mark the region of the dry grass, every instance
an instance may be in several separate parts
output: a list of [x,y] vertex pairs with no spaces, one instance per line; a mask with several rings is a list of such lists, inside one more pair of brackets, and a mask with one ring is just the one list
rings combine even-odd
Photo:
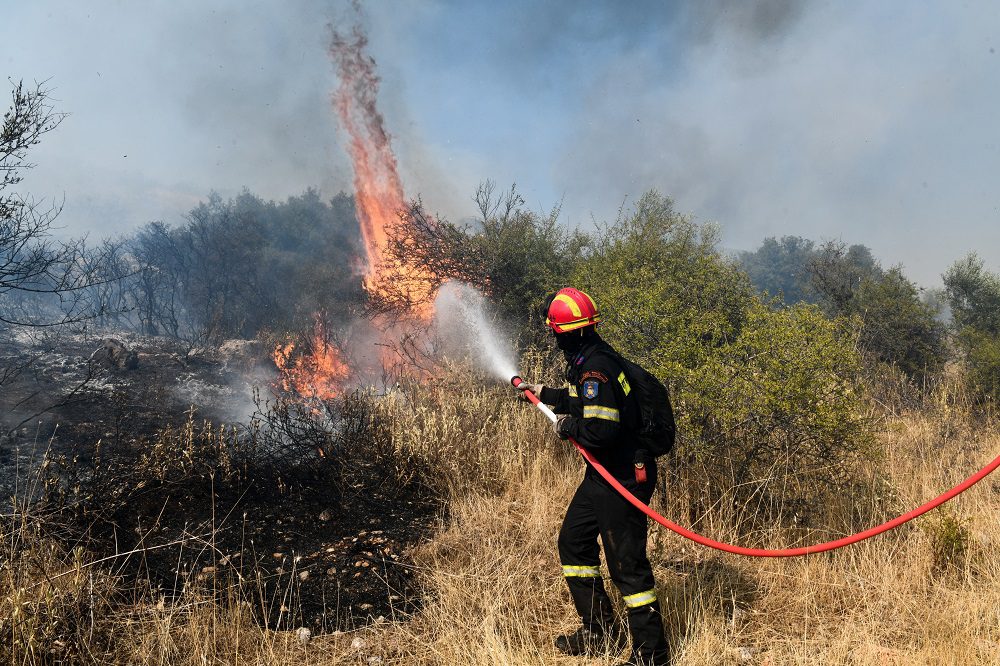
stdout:
[[[559,570],[554,544],[562,513],[583,470],[577,458],[549,435],[547,422],[500,388],[486,389],[454,372],[437,385],[407,387],[381,404],[382,416],[391,422],[395,445],[408,454],[432,461],[441,473],[436,482],[451,500],[437,533],[414,554],[428,599],[413,618],[391,618],[360,631],[316,637],[303,646],[293,633],[262,630],[243,604],[223,606],[192,594],[171,605],[128,602],[105,573],[43,543],[21,549],[22,559],[0,563],[0,640],[15,649],[0,654],[10,664],[45,663],[47,642],[72,630],[82,645],[92,645],[92,654],[75,654],[74,661],[173,664],[573,664],[589,662],[557,655],[551,637],[575,624]],[[835,553],[790,560],[747,559],[708,551],[654,527],[651,551],[671,636],[682,665],[722,664],[1000,664],[1000,524],[997,520],[999,480],[988,479],[934,515],[893,533]],[[888,420],[882,438],[886,458],[871,472],[887,476],[888,496],[845,498],[885,512],[910,508],[960,481],[1000,451],[1000,434],[942,400]],[[731,515],[706,516],[700,528],[722,538],[737,531]],[[105,616],[88,639],[88,619],[95,605]],[[79,624],[45,628],[61,611]],[[775,530],[763,541],[784,544],[792,537]],[[6,536],[8,544],[26,545],[24,534]],[[588,663],[612,663],[617,654]],[[3,624],[11,612],[21,619]],[[44,577],[69,571],[55,581]]]

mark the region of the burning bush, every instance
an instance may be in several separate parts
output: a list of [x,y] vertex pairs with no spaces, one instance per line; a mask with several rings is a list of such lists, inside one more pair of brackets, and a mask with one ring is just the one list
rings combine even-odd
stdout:
[[428,267],[436,279],[435,288],[447,280],[459,280],[475,286],[488,295],[494,308],[503,319],[523,324],[529,321],[544,295],[566,284],[576,262],[580,260],[591,241],[589,236],[579,231],[568,231],[558,223],[558,208],[543,216],[523,208],[524,202],[514,188],[499,194],[491,181],[485,181],[474,195],[480,217],[472,225],[460,225],[429,215],[420,202],[413,202],[393,229],[387,252],[394,260]]

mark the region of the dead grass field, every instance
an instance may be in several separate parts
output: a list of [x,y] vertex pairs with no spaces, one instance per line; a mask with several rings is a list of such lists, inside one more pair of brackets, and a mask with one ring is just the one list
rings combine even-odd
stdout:
[[[551,639],[575,623],[556,557],[555,540],[562,513],[581,475],[583,462],[550,434],[546,420],[499,388],[481,388],[453,373],[432,386],[415,386],[381,400],[381,417],[390,420],[395,444],[404,453],[431,461],[441,473],[436,481],[449,499],[436,533],[413,553],[426,600],[415,616],[386,617],[360,630],[314,637],[303,644],[294,632],[264,630],[253,620],[252,599],[219,604],[194,592],[168,605],[134,601],[109,571],[47,541],[32,540],[30,524],[18,524],[3,538],[10,561],[0,563],[0,615],[9,617],[0,653],[10,665],[53,662],[53,641],[74,641],[71,661],[98,663],[203,664],[608,664],[620,654],[590,660],[561,657]],[[907,664],[1000,664],[1000,479],[989,479],[915,524],[834,553],[787,560],[741,558],[704,549],[653,526],[650,550],[678,665]],[[886,419],[881,437],[885,459],[872,462],[872,474],[887,478],[894,507],[911,508],[961,481],[1000,452],[1000,432],[943,398]],[[699,528],[723,540],[738,532],[731,515],[706,516]],[[666,514],[685,501],[676,489],[669,501],[655,500]],[[776,530],[761,541],[784,546],[795,536]],[[877,497],[848,497],[842,502],[879,502]]]

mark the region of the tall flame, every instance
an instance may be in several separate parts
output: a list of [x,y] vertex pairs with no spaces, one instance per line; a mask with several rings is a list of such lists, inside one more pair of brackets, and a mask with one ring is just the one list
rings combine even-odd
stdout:
[[423,321],[433,315],[431,299],[433,273],[422,267],[404,264],[392,259],[388,253],[393,227],[398,227],[406,203],[389,134],[386,130],[383,116],[376,105],[380,79],[375,70],[375,62],[366,52],[367,36],[356,26],[348,38],[334,31],[331,52],[337,65],[340,84],[333,98],[334,106],[343,127],[350,139],[349,150],[354,172],[355,204],[365,246],[368,264],[364,284],[369,293],[396,302],[411,303],[411,313]]

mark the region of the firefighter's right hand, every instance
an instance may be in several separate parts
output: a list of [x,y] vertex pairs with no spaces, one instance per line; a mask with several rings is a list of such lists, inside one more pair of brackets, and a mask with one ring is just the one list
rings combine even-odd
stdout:
[[541,384],[531,384],[523,381],[516,387],[518,390],[517,399],[527,402],[529,401],[525,392],[530,390],[535,396],[540,398],[541,392],[545,386]]

